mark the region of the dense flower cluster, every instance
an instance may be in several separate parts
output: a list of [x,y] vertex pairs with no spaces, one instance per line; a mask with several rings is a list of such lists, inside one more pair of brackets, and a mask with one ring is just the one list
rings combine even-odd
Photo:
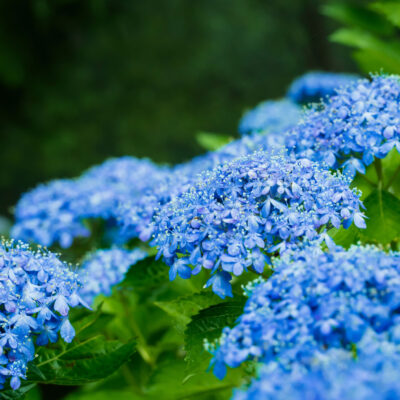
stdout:
[[128,269],[139,261],[147,256],[146,252],[140,249],[136,249],[131,251],[117,248],[113,248],[106,250],[98,250],[93,254],[89,256],[83,264],[79,272],[81,280],[84,284],[80,290],[79,293],[86,303],[92,304],[96,296],[101,294],[106,296],[110,295],[113,287],[122,281]]
[[20,243],[2,241],[0,245],[0,348],[1,352],[0,361],[0,382],[1,388],[9,376],[12,389],[17,389],[20,385],[20,379],[25,377],[28,362],[34,359],[34,345],[45,345],[58,340],[58,333],[68,344],[74,338],[75,332],[68,318],[69,308],[85,304],[80,298],[78,293],[80,286],[77,274],[50,252],[31,251],[28,246]]
[[250,268],[261,274],[268,259],[266,254],[283,250],[292,243],[296,243],[303,238],[314,239],[318,236],[317,229],[327,225],[348,227],[354,221],[357,226],[364,227],[363,214],[359,211],[360,203],[357,192],[349,189],[347,179],[343,176],[330,174],[326,169],[305,159],[297,160],[281,154],[272,156],[265,152],[256,152],[249,156],[239,158],[202,175],[200,179],[184,193],[161,208],[153,222],[154,238],[152,244],[158,247],[159,253],[170,267],[170,280],[178,275],[183,278],[199,273],[202,268],[209,269],[213,275],[206,285],[213,285],[213,290],[222,297],[231,295],[229,281],[232,275],[239,275],[246,269]]
[[319,105],[310,110],[300,123],[287,136],[287,147],[304,157],[318,161],[323,161],[333,168],[344,167],[346,173],[354,176],[356,172],[365,173],[365,167],[371,164],[375,158],[384,158],[394,146],[400,153],[400,80],[398,76],[373,76],[371,81],[366,79],[357,81],[341,89],[325,103]]
[[201,174],[232,161],[239,157],[245,156],[250,154],[257,150],[270,150],[282,146],[282,135],[278,141],[276,135],[260,135],[257,133],[253,133],[231,142],[220,149],[197,157],[189,161],[175,166],[166,171],[164,171],[148,176],[147,181],[147,186],[141,191],[140,195],[130,197],[121,202],[116,212],[118,222],[121,227],[121,235],[126,238],[138,237],[143,241],[149,240],[152,234],[153,230],[151,223],[157,210],[186,191],[200,178]]
[[272,101],[265,101],[261,103],[256,107],[247,112],[242,118],[239,124],[239,133],[243,135],[255,132],[260,132],[264,134],[275,133],[280,133],[285,131],[297,124],[301,116],[301,107],[289,100],[283,99],[284,100]]
[[288,90],[287,97],[296,103],[304,104],[314,102],[318,102],[326,97],[334,95],[339,88],[346,86],[360,78],[357,75],[349,74],[331,73],[327,72],[315,71],[314,72],[310,72],[296,79],[290,86]]
[[393,331],[393,335],[400,339],[400,316],[399,312],[400,298],[400,253],[387,254],[373,247],[352,246],[348,251],[338,247],[329,252],[323,252],[317,247],[312,247],[289,254],[276,261],[274,274],[268,281],[253,285],[249,290],[250,297],[236,326],[231,329],[225,328],[220,346],[214,353],[215,372],[217,376],[224,376],[226,369],[225,365],[236,367],[245,360],[255,358],[267,363],[277,359],[283,368],[294,363],[309,365],[316,353],[323,351],[328,348],[341,348],[349,350],[362,341],[364,334],[368,331],[379,333]]
[[45,185],[41,185],[24,195],[16,206],[15,214],[16,222],[12,231],[13,237],[27,241],[33,241],[47,247],[58,242],[64,248],[70,247],[75,237],[86,237],[91,234],[84,223],[84,219],[101,218],[113,225],[115,218],[115,213],[118,204],[135,195],[140,195],[148,185],[148,176],[154,177],[163,174],[164,169],[145,159],[141,160],[131,157],[123,157],[116,159],[111,159],[99,166],[93,167],[77,179],[53,181]]
[[398,376],[400,365],[400,353],[389,343],[382,342],[377,349],[376,345],[370,348],[365,347],[355,360],[350,353],[338,350],[330,350],[325,354],[315,358],[310,370],[306,370],[299,365],[295,365],[291,370],[286,370],[276,362],[265,365],[261,370],[259,379],[253,381],[248,389],[235,391],[233,400],[316,400],[320,399],[327,400],[395,400],[400,398],[400,382]]

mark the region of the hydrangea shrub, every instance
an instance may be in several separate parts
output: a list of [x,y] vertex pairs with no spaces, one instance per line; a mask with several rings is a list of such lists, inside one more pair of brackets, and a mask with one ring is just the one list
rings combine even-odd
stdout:
[[[400,357],[400,164],[399,125],[400,80],[396,75],[373,75],[366,80],[353,75],[312,72],[294,81],[282,100],[267,100],[241,117],[237,138],[179,165],[157,165],[153,161],[129,156],[108,160],[85,171],[79,177],[48,182],[23,195],[15,209],[15,223],[10,236],[39,245],[64,248],[60,256],[44,248],[34,251],[25,243],[5,240],[0,244],[0,397],[18,399],[36,385],[84,386],[70,394],[71,399],[95,400],[99,397],[184,399],[325,399],[380,400],[397,399],[400,395],[398,372]],[[46,399],[48,388],[33,393]],[[73,267],[60,259],[73,261]]]

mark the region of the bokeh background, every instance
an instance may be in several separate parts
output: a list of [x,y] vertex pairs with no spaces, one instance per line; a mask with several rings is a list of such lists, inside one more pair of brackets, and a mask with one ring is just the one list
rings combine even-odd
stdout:
[[180,162],[203,151],[195,139],[199,131],[223,133],[236,136],[238,120],[244,111],[264,99],[283,96],[288,85],[297,76],[311,69],[352,72],[357,70],[347,48],[332,43],[328,37],[337,27],[334,21],[321,15],[322,0],[86,0],[23,0],[0,2],[0,127],[1,131],[0,148],[0,215],[8,215],[21,194],[37,184],[51,179],[78,175],[85,169],[111,156],[132,155],[151,158],[159,162]]

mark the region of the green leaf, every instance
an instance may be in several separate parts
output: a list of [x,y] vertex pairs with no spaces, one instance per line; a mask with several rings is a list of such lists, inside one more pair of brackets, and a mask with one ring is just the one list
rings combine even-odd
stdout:
[[63,399],[65,400],[109,400],[113,399],[124,400],[137,400],[145,398],[126,389],[124,390],[109,390],[91,391],[87,392],[83,391],[75,392],[69,395]]
[[106,341],[104,337],[100,335],[81,341],[75,340],[63,350],[58,349],[42,348],[39,352],[39,356],[35,361],[35,367],[28,368],[28,381],[33,382],[40,382],[48,384],[67,385],[78,385],[99,380],[104,378],[112,374],[131,358],[135,351],[136,345],[135,340],[125,344],[115,341]]
[[172,317],[174,318],[178,329],[183,331],[184,327],[191,321],[191,317],[203,309],[222,302],[218,296],[211,292],[201,292],[179,297],[170,301],[158,301],[154,303]]
[[205,340],[212,342],[220,337],[223,328],[227,326],[233,326],[238,316],[242,314],[245,301],[235,301],[217,304],[201,311],[193,317],[185,332],[185,339],[186,359],[189,371],[195,370],[199,366],[211,357],[205,350],[203,346]]
[[130,268],[124,279],[120,286],[126,286],[133,287],[136,289],[148,290],[154,287],[156,287],[161,283],[169,282],[167,281],[169,280],[168,275],[169,269],[167,265],[160,260],[155,260],[154,257],[148,257],[140,261]]
[[151,377],[148,388],[145,392],[153,399],[160,398],[167,400],[172,400],[196,398],[201,399],[230,399],[233,388],[239,386],[243,383],[242,375],[244,370],[238,368],[230,373],[223,381],[219,380],[213,375],[211,371],[206,371],[207,366],[200,372],[187,376],[187,372],[183,360],[168,360],[160,365]]
[[36,385],[35,383],[31,383],[25,384],[23,383],[19,390],[15,390],[9,389],[1,390],[0,393],[0,400],[15,400],[22,399],[29,390],[33,389]]
[[202,146],[205,150],[211,151],[215,151],[232,141],[233,138],[229,136],[225,135],[205,132],[199,132],[196,137],[197,141],[201,147]]
[[77,333],[72,343],[66,344],[60,340],[54,347],[40,347],[38,351],[39,356],[28,367],[28,381],[48,383],[63,385],[77,385],[102,379],[112,374],[122,365],[131,358],[135,351],[136,345],[135,341],[131,341],[126,344],[116,341],[109,341],[97,333],[111,320],[112,316],[101,313],[101,305],[97,310],[72,322]]
[[391,23],[397,27],[400,27],[400,3],[398,2],[391,1],[389,2],[377,2],[370,5],[371,10],[375,10],[385,16]]
[[322,13],[349,26],[356,27],[378,34],[388,35],[392,34],[394,30],[392,25],[382,16],[372,10],[352,4],[340,3],[333,3],[322,6]]
[[366,209],[367,221],[367,229],[360,231],[361,240],[376,242],[385,245],[400,238],[400,200],[387,191],[376,190],[368,196],[364,202]]
[[[96,334],[103,329],[110,322],[114,319],[114,315],[105,313],[101,311],[102,305],[101,303],[95,312],[89,312],[86,310],[72,310],[71,322],[74,326],[76,339],[83,339],[92,336]],[[75,313],[77,313],[79,317],[79,320],[76,316]]]
[[360,239],[360,230],[353,224],[347,229],[342,227],[338,229],[334,228],[328,231],[329,236],[334,240],[335,244],[339,245],[347,249],[353,244],[356,244]]
[[400,46],[397,41],[381,40],[368,32],[357,29],[340,29],[330,36],[332,41],[360,49],[356,54],[360,59],[364,67],[369,68],[369,72],[379,72],[383,68],[386,73],[400,73]]

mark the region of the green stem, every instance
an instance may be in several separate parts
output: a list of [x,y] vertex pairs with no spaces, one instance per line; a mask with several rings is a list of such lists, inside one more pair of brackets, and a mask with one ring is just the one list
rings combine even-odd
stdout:
[[397,169],[395,171],[391,178],[390,178],[388,182],[384,188],[386,190],[388,190],[395,181],[397,177],[397,176],[400,172],[400,164]]

